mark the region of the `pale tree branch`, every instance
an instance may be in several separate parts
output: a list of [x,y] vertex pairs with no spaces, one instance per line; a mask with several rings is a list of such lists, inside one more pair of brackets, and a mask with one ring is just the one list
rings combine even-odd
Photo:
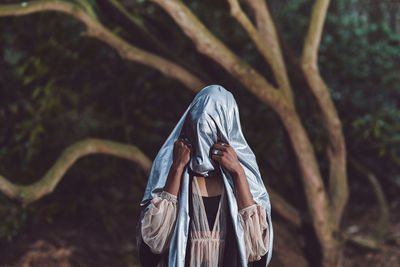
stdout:
[[204,24],[200,21],[182,1],[176,0],[152,0],[164,9],[178,25],[182,30],[193,42],[196,46],[199,52],[204,54],[218,63],[234,77],[236,78],[262,101],[271,106],[278,108],[284,108],[288,105],[287,101],[284,101],[283,94],[275,88],[261,75],[254,69],[236,55],[206,28]]
[[87,26],[87,35],[103,41],[115,49],[122,58],[140,63],[158,70],[166,76],[173,78],[181,82],[188,88],[194,92],[197,92],[206,85],[204,83],[185,69],[163,58],[148,52],[132,45],[116,35],[106,28],[95,18],[91,16],[78,6],[72,3],[60,0],[36,0],[38,1],[26,2],[19,4],[10,4],[0,5],[0,16],[17,16],[26,15],[38,12],[47,11],[56,11],[68,14],[79,20]]
[[[275,77],[280,88],[285,94],[292,105],[293,110],[284,112],[278,112],[290,135],[303,172],[302,174],[306,195],[312,218],[319,239],[324,248],[324,252],[328,251],[335,250],[336,242],[333,237],[332,232],[331,216],[329,208],[329,200],[319,170],[316,159],[306,133],[294,110],[294,104],[293,95],[281,49],[275,25],[264,0],[246,0],[255,13],[258,32],[263,40],[264,45],[269,46],[269,50],[273,54],[270,60],[270,64],[274,72]],[[251,22],[243,19],[244,14],[237,17],[242,21],[242,25],[247,28],[250,36],[254,30],[250,28]],[[231,10],[244,13],[239,9],[238,1],[229,0],[231,4]],[[289,209],[284,210],[289,211]]]
[[109,4],[119,11],[122,15],[139,29],[148,39],[151,43],[164,57],[167,56],[171,60],[172,60],[181,66],[188,70],[191,70],[194,75],[198,75],[199,77],[207,80],[207,74],[197,66],[191,65],[185,62],[184,58],[176,54],[176,52],[165,45],[163,41],[161,40],[148,29],[143,21],[145,20],[138,15],[134,15],[128,10],[117,0],[107,0]]
[[10,182],[4,177],[0,175],[0,192],[10,198],[21,202],[24,206],[29,204],[52,192],[70,167],[81,157],[91,154],[104,154],[111,155],[129,160],[137,164],[149,175],[152,163],[144,153],[140,151],[137,147],[112,141],[89,138],[74,144],[65,149],[55,163],[40,180],[30,185],[16,185]]
[[376,199],[378,203],[380,213],[377,217],[377,222],[375,225],[375,231],[368,234],[367,235],[350,233],[349,231],[345,232],[340,232],[341,237],[345,240],[363,248],[366,248],[372,250],[379,250],[381,246],[387,239],[388,226],[389,216],[390,211],[389,210],[388,204],[381,185],[378,179],[373,172],[366,167],[362,165],[359,161],[352,157],[349,157],[349,161],[355,169],[357,171],[364,177],[368,180],[374,192]]
[[380,183],[378,179],[373,172],[369,170],[366,166],[364,166],[354,158],[349,157],[349,161],[360,174],[368,180],[375,195],[379,208],[380,212],[380,216],[378,216],[376,226],[375,232],[373,236],[377,243],[380,244],[385,238],[388,229],[389,213],[389,208],[384,192]]
[[307,81],[322,111],[323,121],[324,128],[327,130],[329,138],[329,144],[327,148],[327,153],[330,164],[329,183],[329,192],[331,205],[332,219],[335,226],[338,227],[349,195],[347,181],[346,158],[346,153],[345,142],[342,130],[342,126],[333,102],[330,96],[328,88],[321,76],[318,67],[318,51],[321,39],[323,28],[330,0],[316,0],[312,10],[310,23],[304,44],[301,59],[301,66]]
[[215,60],[230,73],[245,85],[247,89],[272,108],[278,113],[289,134],[301,167],[305,192],[313,223],[319,239],[326,255],[331,256],[328,260],[334,260],[337,250],[338,245],[332,234],[332,223],[330,217],[329,201],[314,152],[311,143],[294,107],[287,99],[281,91],[274,88],[258,73],[235,55],[219,40],[213,35],[209,31],[185,5],[182,1],[174,0],[151,0],[162,7],[171,16],[184,32],[193,42],[197,47],[200,52]]
[[[17,185],[12,183],[0,174],[0,192],[7,196],[8,198],[16,200],[20,202],[25,206],[39,199],[48,194],[52,193],[71,166],[77,162],[82,157],[93,154],[104,154],[126,159],[135,163],[145,172],[147,177],[150,173],[152,163],[150,159],[140,150],[135,146],[107,140],[90,138],[74,143],[64,150],[54,164],[40,180],[30,185]],[[286,202],[283,198],[273,191],[271,191],[271,201],[279,214],[297,227],[300,227],[301,220],[298,210]],[[145,186],[145,179],[141,179],[136,181],[143,189]]]
[[120,4],[118,0],[106,0],[113,6],[123,15],[130,21],[143,31],[153,38],[154,37],[155,38],[152,34],[147,28],[144,24],[142,19],[131,14],[124,6]]
[[106,0],[115,8],[127,19],[143,32],[158,48],[164,52],[168,50],[166,47],[162,46],[162,42],[149,30],[143,22],[143,19],[139,17],[135,16],[131,13],[117,0]]
[[82,7],[85,11],[87,14],[96,19],[97,19],[97,16],[93,8],[87,0],[76,0],[78,4],[82,6]]
[[269,195],[271,200],[271,204],[276,211],[284,218],[291,222],[295,227],[299,228],[301,227],[302,219],[300,214],[298,210],[293,206],[289,203],[285,201],[282,197],[270,188],[269,191]]
[[370,236],[358,235],[354,234],[342,233],[341,235],[345,240],[354,244],[360,247],[372,250],[379,250],[380,248],[381,247],[379,242],[374,238]]
[[283,91],[290,103],[294,104],[294,98],[292,89],[290,83],[286,66],[281,49],[277,32],[275,24],[272,18],[265,0],[247,0],[248,4],[252,9],[255,15],[258,32],[260,37],[263,42],[264,46],[267,47],[271,54],[272,54],[270,60],[268,61],[271,67],[278,85],[281,90]]
[[318,238],[322,246],[328,247],[335,243],[332,233],[332,224],[330,216],[329,201],[327,193],[313,148],[299,117],[295,110],[287,110],[287,113],[278,113],[288,133],[298,160],[298,163],[301,170],[301,176],[303,183],[306,199],[313,224]]
[[303,48],[301,60],[302,64],[307,64],[316,70],[318,69],[318,52],[322,34],[323,28],[326,19],[327,11],[331,0],[316,0],[314,3],[311,15],[311,18],[306,36]]
[[[175,21],[182,30],[193,42],[199,51],[218,63],[234,77],[238,79],[242,84],[260,100],[275,110],[278,114],[288,132],[299,163],[306,196],[316,234],[323,248],[323,266],[332,266],[332,262],[340,262],[339,242],[333,236],[336,221],[332,221],[332,213],[338,212],[329,208],[329,201],[314,152],[313,148],[294,106],[284,92],[275,88],[259,73],[236,55],[209,31],[185,5],[181,0],[151,0],[162,7]],[[89,35],[104,41],[114,47],[122,57],[153,67],[161,71],[166,75],[177,79],[196,91],[200,89],[197,85],[202,83],[189,73],[185,73],[179,66],[173,65],[169,62],[163,62],[164,59],[155,56],[130,45],[103,27],[100,23],[89,16],[82,9],[69,7],[73,6],[67,2],[59,1],[39,0],[28,4],[28,10],[32,3],[55,4],[62,7],[60,11],[75,16],[87,25]],[[20,12],[21,5],[6,5],[8,7],[13,6],[14,10],[10,15]],[[59,10],[54,7],[47,7],[34,11],[26,12],[26,14],[45,10]],[[163,68],[169,64],[176,68],[179,73]],[[5,12],[2,5],[0,9],[0,15]],[[12,185],[5,192],[13,191]],[[335,159],[337,150],[332,150]],[[185,79],[189,77],[189,81]]]
[[[258,50],[265,59],[270,65],[277,80],[278,85],[283,91],[286,87],[281,78],[281,71],[285,70],[280,68],[277,63],[275,53],[272,48],[272,45],[265,43],[260,34],[246,14],[244,13],[237,0],[228,0],[230,6],[230,10],[231,14],[241,25],[245,29],[249,36],[256,46]],[[290,97],[289,100],[293,100]]]
[[[70,15],[76,18],[82,22],[87,26],[87,35],[100,39],[116,49],[123,58],[138,62],[160,70],[164,73],[181,81],[194,91],[200,90],[204,85],[194,77],[185,78],[179,71],[179,67],[161,58],[148,53],[129,44],[102,26],[95,17],[90,16],[76,5],[65,1],[49,0],[41,0],[22,5],[0,5],[0,16],[17,16],[30,14],[43,11],[59,11]],[[26,186],[16,185],[10,182],[2,176],[0,176],[0,192],[12,199],[16,199],[26,205],[53,191],[56,186],[70,166],[79,158],[87,154],[104,153],[128,159],[138,163],[148,173],[151,167],[151,162],[135,147],[114,142],[94,139],[87,139],[71,146],[65,150],[52,168],[48,171],[44,177],[34,184]],[[275,204],[277,212],[296,226],[299,227],[301,222],[300,216],[297,210],[276,193],[272,192],[271,199]],[[245,64],[241,62],[232,54],[233,59],[229,58],[237,65],[242,63],[241,67],[235,66],[237,72],[243,71],[253,74],[256,72]],[[280,95],[268,93],[273,97],[267,97],[264,91],[263,98],[272,101],[277,101]],[[260,84],[271,89],[276,90],[265,81]],[[256,74],[258,78],[261,75]],[[168,72],[176,72],[171,74]]]

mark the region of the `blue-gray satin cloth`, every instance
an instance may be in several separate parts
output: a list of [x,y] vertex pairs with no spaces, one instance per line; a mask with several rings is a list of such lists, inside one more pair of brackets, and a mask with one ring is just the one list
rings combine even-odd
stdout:
[[232,257],[239,258],[238,266],[247,266],[246,249],[243,234],[243,229],[239,217],[237,203],[234,192],[235,188],[232,178],[228,172],[216,162],[210,158],[210,149],[214,143],[221,141],[227,143],[234,148],[239,161],[245,172],[254,201],[261,206],[265,207],[269,226],[269,250],[267,254],[266,267],[271,259],[273,247],[273,228],[271,218],[271,208],[269,195],[262,180],[255,156],[245,139],[241,129],[238,106],[232,94],[220,85],[211,85],[202,89],[195,97],[159,151],[153,163],[149,178],[141,204],[141,213],[139,222],[137,226],[137,244],[139,248],[142,241],[140,230],[143,217],[156,193],[163,190],[173,159],[173,152],[174,142],[183,134],[189,139],[195,151],[184,171],[178,196],[179,208],[175,228],[171,238],[168,261],[168,267],[184,267],[187,241],[189,234],[189,168],[196,173],[207,177],[211,171],[220,169],[227,195],[229,209],[238,246],[238,251],[232,251]]

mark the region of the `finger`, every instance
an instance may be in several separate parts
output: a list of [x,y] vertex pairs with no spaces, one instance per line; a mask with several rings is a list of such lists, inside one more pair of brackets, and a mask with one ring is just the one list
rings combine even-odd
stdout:
[[192,146],[190,144],[185,146],[188,148],[191,152],[193,150]]
[[179,147],[183,147],[184,145],[185,144],[181,141],[183,140],[177,140],[177,144]]
[[227,143],[222,142],[221,145],[227,148],[231,146]]
[[215,143],[213,146],[217,148],[226,148],[226,146],[224,146],[220,143]]
[[186,140],[185,138],[184,143],[185,145],[191,148],[192,148],[192,145],[187,138]]
[[192,150],[192,145],[189,143],[184,143],[183,141],[183,146],[188,149],[191,150]]
[[211,149],[210,151],[210,155],[218,155],[219,151],[216,149]]
[[214,155],[214,153],[211,157],[212,159],[217,161],[220,162],[221,160],[221,156],[219,155]]
[[186,145],[185,148],[189,150],[191,153],[193,151],[192,147]]
[[227,147],[230,145],[226,142],[222,141],[218,141],[217,144],[219,144],[223,146]]
[[211,154],[211,155],[215,155],[221,157],[223,157],[226,152],[225,151],[217,150],[213,150]]
[[216,143],[213,145],[213,149],[217,149],[223,151],[227,151],[227,148],[226,147],[221,145],[221,144]]
[[174,148],[178,148],[181,144],[182,143],[178,140],[177,139],[174,143]]
[[180,149],[184,149],[188,147],[184,144],[184,143],[180,141],[178,144],[178,146]]
[[184,136],[181,136],[177,139],[180,140],[182,142],[187,142],[189,139],[188,138]]

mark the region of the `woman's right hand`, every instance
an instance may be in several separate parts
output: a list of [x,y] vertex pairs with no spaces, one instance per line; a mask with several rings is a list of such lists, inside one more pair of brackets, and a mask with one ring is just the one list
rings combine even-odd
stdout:
[[191,145],[187,142],[182,139],[179,139],[174,142],[173,155],[173,162],[171,167],[169,171],[166,183],[164,187],[164,191],[166,191],[176,196],[177,196],[179,189],[183,171],[186,164],[190,161],[191,155]]
[[177,167],[185,167],[188,162],[190,161],[192,149],[190,144],[186,142],[185,143],[183,139],[178,139],[174,142],[173,157],[173,164]]

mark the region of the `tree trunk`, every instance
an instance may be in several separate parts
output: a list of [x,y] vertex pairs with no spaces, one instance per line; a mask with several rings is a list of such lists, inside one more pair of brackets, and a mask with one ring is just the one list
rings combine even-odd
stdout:
[[[305,38],[301,60],[301,67],[311,90],[316,98],[322,113],[324,126],[328,134],[329,143],[326,149],[330,165],[329,186],[325,188],[313,147],[296,110],[294,97],[282,53],[282,47],[279,42],[274,23],[264,0],[250,0],[246,1],[254,13],[256,21],[255,26],[241,9],[237,0],[228,0],[231,7],[231,13],[245,29],[271,68],[278,88],[274,87],[267,79],[239,57],[205,27],[183,2],[178,0],[152,0],[165,10],[188,37],[192,40],[199,52],[214,60],[264,103],[270,107],[278,114],[288,134],[297,157],[312,223],[321,246],[323,258],[322,265],[328,267],[342,266],[343,246],[338,234],[342,214],[348,199],[346,160],[346,149],[340,121],[326,85],[319,72],[317,63],[319,46],[324,22],[329,4],[329,0],[315,0],[312,12],[308,31]],[[204,83],[184,68],[166,59],[135,47],[113,33],[101,24],[87,0],[79,0],[80,5],[64,0],[38,0],[19,5],[0,5],[0,16],[23,15],[46,10],[53,10],[69,14],[87,25],[87,35],[103,41],[118,51],[123,58],[158,69],[162,73],[179,81],[194,92],[200,90]],[[0,179],[0,186],[4,184],[6,189],[3,193],[8,194],[17,188],[4,179]],[[284,215],[297,226],[299,217],[290,207],[290,212]]]

